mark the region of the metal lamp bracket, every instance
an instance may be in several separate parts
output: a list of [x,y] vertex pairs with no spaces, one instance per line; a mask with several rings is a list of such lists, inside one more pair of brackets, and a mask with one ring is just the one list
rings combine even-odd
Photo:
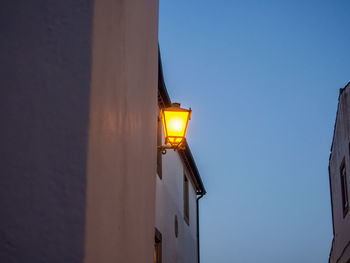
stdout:
[[174,151],[179,150],[184,150],[185,148],[185,143],[180,143],[179,145],[175,146],[165,145],[157,146],[158,150],[160,150],[163,155],[166,154],[167,149],[173,149]]

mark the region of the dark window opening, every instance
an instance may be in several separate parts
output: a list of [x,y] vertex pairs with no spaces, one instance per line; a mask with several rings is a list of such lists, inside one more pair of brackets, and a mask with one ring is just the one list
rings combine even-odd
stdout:
[[183,186],[184,196],[184,218],[187,224],[189,224],[189,182],[185,174],[184,176],[184,182]]
[[340,170],[340,177],[342,194],[342,198],[343,214],[343,218],[346,215],[349,209],[348,193],[347,186],[347,182],[346,169],[345,160],[343,160]]
[[[160,150],[157,150],[157,173],[160,179],[162,179],[162,154]],[[162,145],[162,123],[160,118],[158,116],[157,129],[157,144],[158,146]]]
[[158,229],[155,229],[155,234],[154,251],[154,263],[161,263],[162,261],[162,236]]
[[176,214],[175,216],[174,224],[175,230],[175,236],[177,239],[179,230],[178,225],[178,220]]

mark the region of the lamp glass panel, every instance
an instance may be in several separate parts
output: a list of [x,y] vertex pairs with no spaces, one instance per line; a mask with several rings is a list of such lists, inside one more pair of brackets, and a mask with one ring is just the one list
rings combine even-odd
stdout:
[[166,110],[163,112],[164,116],[165,126],[166,130],[165,132],[167,136],[170,143],[172,144],[176,144],[181,143],[185,135],[186,130],[188,122],[188,118],[189,112],[187,111],[166,111]]

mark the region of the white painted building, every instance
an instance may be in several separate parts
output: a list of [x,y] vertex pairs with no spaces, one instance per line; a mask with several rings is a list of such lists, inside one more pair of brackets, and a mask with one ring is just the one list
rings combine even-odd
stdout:
[[[165,156],[158,151],[157,165],[156,188],[155,244],[154,263],[192,263],[199,262],[199,250],[198,205],[198,200],[206,193],[197,168],[190,150],[187,145],[186,150],[168,150]],[[170,99],[166,90],[162,73],[161,60],[159,59],[158,103],[160,108],[171,105]],[[164,144],[164,134],[161,121],[159,118],[158,127],[158,145]]]

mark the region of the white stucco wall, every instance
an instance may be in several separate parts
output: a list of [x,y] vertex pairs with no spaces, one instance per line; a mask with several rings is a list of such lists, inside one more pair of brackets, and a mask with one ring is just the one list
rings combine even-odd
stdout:
[[0,93],[0,178],[0,263],[34,263],[153,263],[153,250],[155,210],[156,135],[158,67],[158,0],[122,0],[50,1],[6,0],[1,2],[0,15],[1,25],[0,56],[1,60],[0,73],[1,84]]
[[153,263],[153,253],[155,200],[156,142],[157,127],[158,37],[158,0],[95,0],[94,7],[92,33],[92,57],[88,148],[87,157],[87,182],[85,246],[84,263]]
[[91,43],[93,0],[84,1],[6,0],[1,2],[0,15],[1,24],[0,57],[1,62],[0,71],[1,86],[0,91],[0,120],[1,124],[0,135],[0,262],[35,263],[39,262],[62,263],[82,263],[84,256],[84,231],[85,220],[87,147],[90,103]]
[[[178,153],[168,149],[166,155],[163,155],[162,166],[162,180],[156,174],[156,219],[155,227],[162,233],[162,256],[163,262],[170,263],[193,263],[197,262],[197,243],[196,236],[197,232],[196,217],[196,193],[187,171],[184,171],[184,166]],[[183,181],[184,172],[187,173],[187,177],[189,180],[189,224],[187,224],[184,218]],[[177,216],[178,222],[178,237],[175,236],[175,216]]]

